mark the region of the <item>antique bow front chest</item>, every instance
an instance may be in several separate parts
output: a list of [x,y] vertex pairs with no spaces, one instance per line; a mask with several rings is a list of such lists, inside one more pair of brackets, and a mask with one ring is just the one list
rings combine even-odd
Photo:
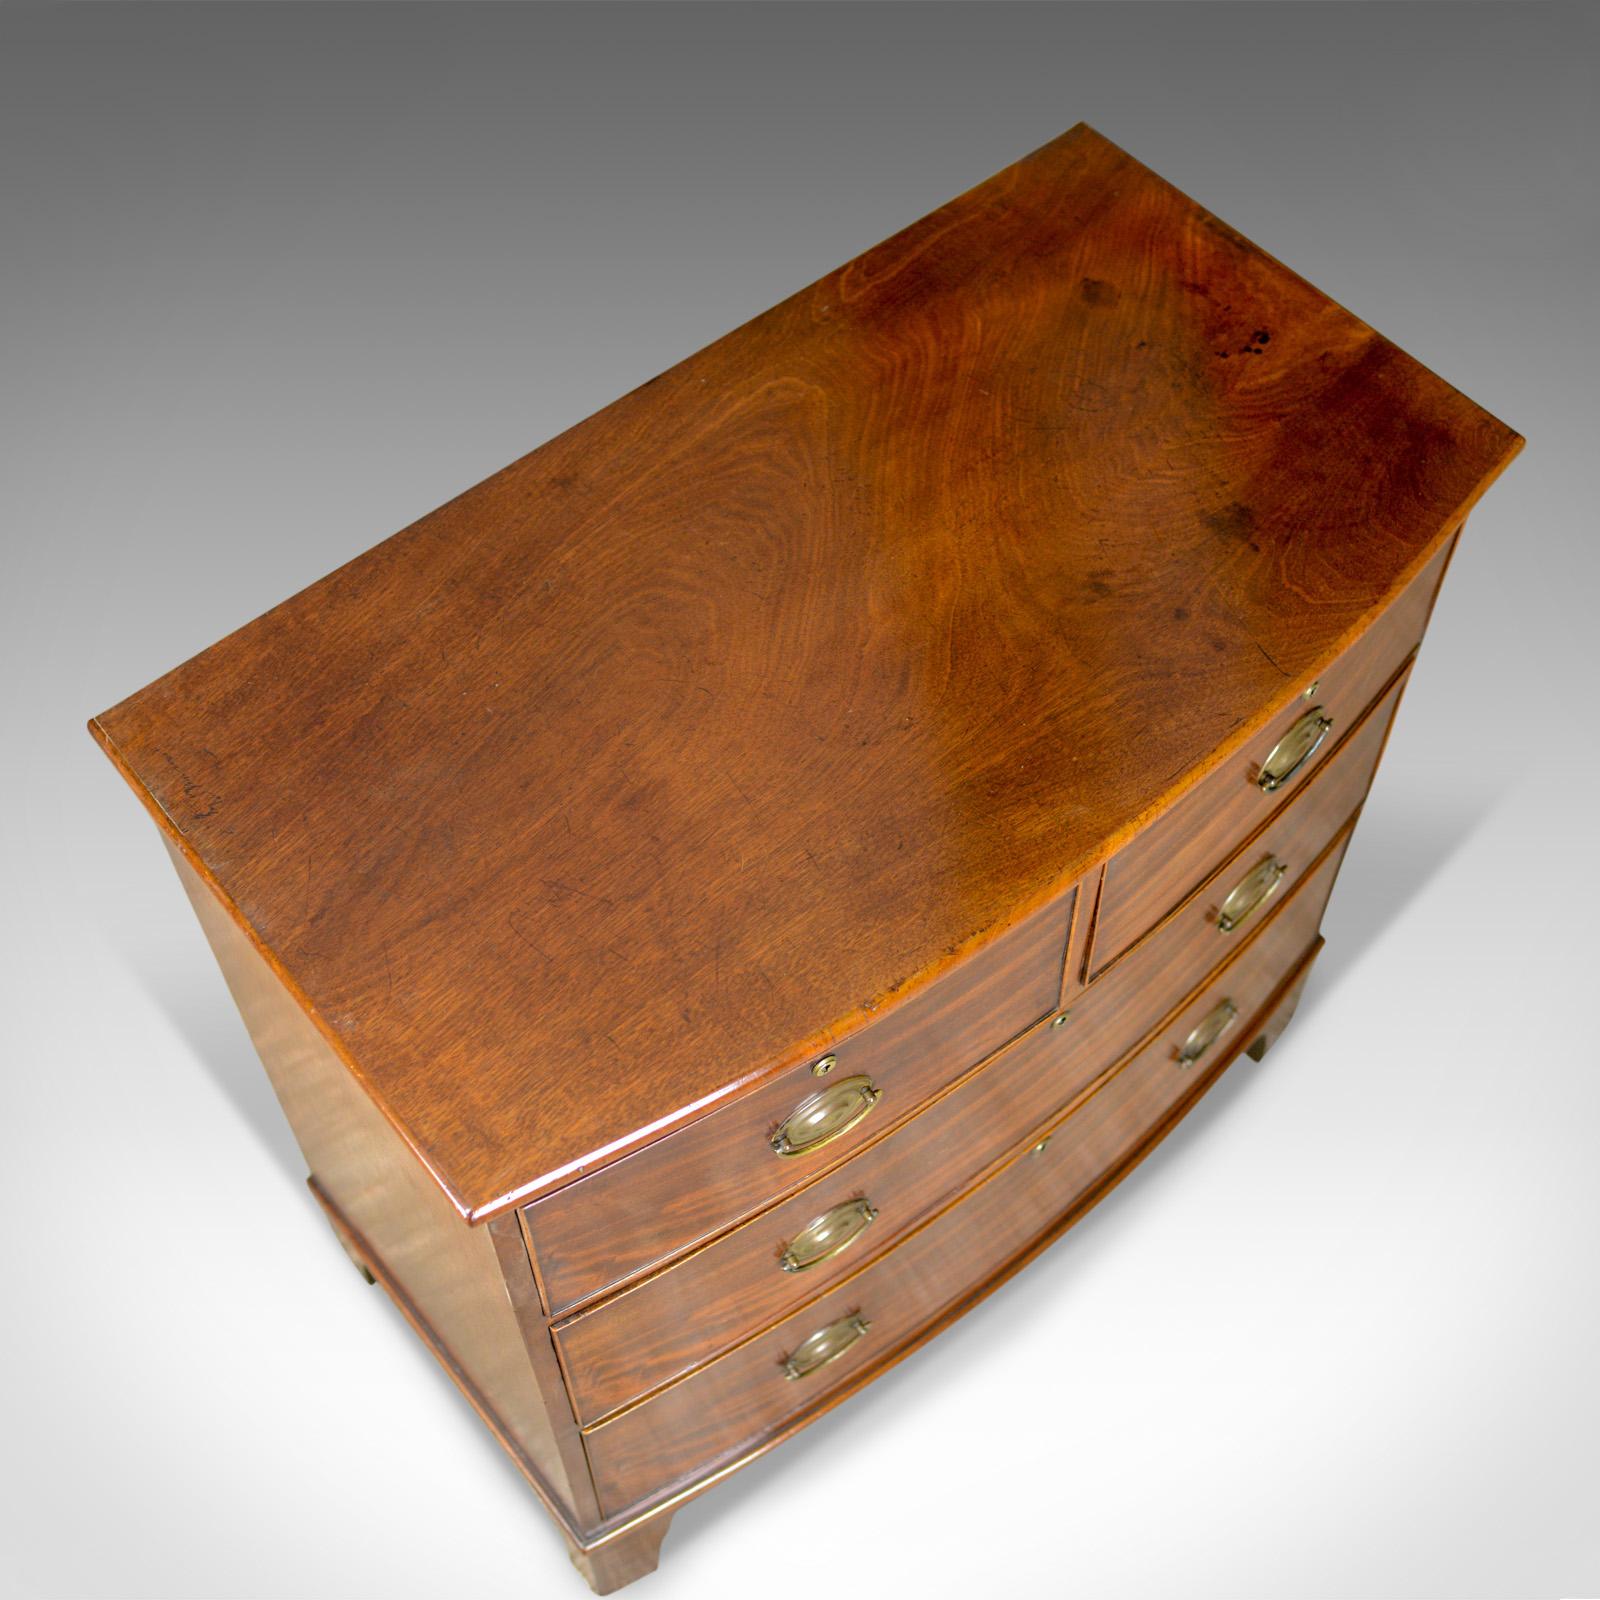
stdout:
[[1080,126],[543,446],[96,718],[91,729],[156,818],[305,1154],[314,1192],[355,1261],[388,1291],[525,1473],[601,1592],[649,1571],[674,1508],[874,1378],[1018,1269],[1105,1194],[1242,1053],[1259,1060],[1289,1019],[1321,942],[1318,929],[1466,511],[1521,445],[1513,432],[1104,139]]

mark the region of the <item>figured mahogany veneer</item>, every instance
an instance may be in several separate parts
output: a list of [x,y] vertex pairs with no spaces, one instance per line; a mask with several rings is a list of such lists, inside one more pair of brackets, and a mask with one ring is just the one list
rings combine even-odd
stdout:
[[[551,441],[92,720],[91,730],[157,821],[306,1156],[315,1195],[349,1254],[395,1301],[529,1479],[599,1593],[649,1572],[675,1506],[781,1440],[936,1333],[1087,1211],[1242,1050],[1258,1058],[1286,1026],[1320,941],[1318,926],[1464,517],[1522,443],[1509,429],[1103,138],[1081,125]],[[791,1155],[795,1108],[833,1088],[867,1113],[825,1144]],[[1315,705],[1332,725],[1292,779],[1264,790],[1263,763]],[[1231,890],[1285,867],[1234,932],[1218,924]],[[861,1237],[811,1226],[847,1202]]]
[[[674,1266],[554,1330],[580,1422],[590,1422],[713,1357],[742,1333],[777,1321],[788,1308],[811,1299],[839,1277],[852,1274],[981,1170],[1023,1140],[1115,1064],[1116,1056],[1101,1054],[1101,1039],[1122,1032],[1130,1048],[1149,1028],[1151,1017],[1189,996],[1195,981],[1244,947],[1268,918],[1224,950],[1210,934],[1208,958],[1193,975],[1158,976],[1144,989],[1108,988],[1103,999],[1120,1020],[1088,1039],[1075,1028],[1037,1026],[902,1127],[798,1194]],[[805,1273],[785,1273],[779,1261],[784,1245],[830,1206],[856,1198],[868,1200],[879,1214],[859,1243]],[[1315,933],[1341,857],[1329,831],[1302,865],[1307,893],[1296,897],[1276,938],[1304,946]],[[1092,1006],[1103,1009],[1098,990]]]
[[[1452,546],[1447,544],[1346,654],[1307,684],[1253,742],[1113,857],[1106,869],[1090,959],[1093,969],[1102,971],[1206,875],[1222,849],[1253,830],[1311,779],[1382,686],[1419,643]],[[1258,782],[1264,759],[1297,720],[1319,706],[1333,722],[1327,736],[1292,779],[1276,790],[1265,791]]]
[[[1303,875],[1320,859],[1326,844],[1363,803],[1404,686],[1402,675],[1284,807],[1274,811],[1267,826],[1218,865],[1203,885],[1142,941],[1072,1001],[1065,1027],[1079,1052],[1092,1061],[1114,1060],[1137,1036],[1131,1030],[1147,1022],[1154,997],[1185,995],[1274,912]],[[1227,895],[1258,864],[1272,858],[1285,867],[1270,896],[1233,933],[1220,930],[1219,910]]]
[[[1251,1042],[1269,1000],[1307,955],[1343,853],[1338,849],[1253,945],[1159,1031],[1147,1047],[1060,1125],[1029,1129],[1028,1144],[1049,1138],[1047,1147],[1012,1164],[885,1256],[712,1365],[601,1426],[589,1436],[590,1457],[603,1510],[616,1512],[721,1459],[827,1393],[861,1364],[898,1344],[950,1302],[970,1292],[1143,1142],[1171,1105],[1186,1096],[1193,1081],[1176,1060],[1178,1047],[1201,1018],[1226,998],[1239,1008],[1239,1021],[1215,1053],[1230,1056]],[[870,1323],[868,1333],[826,1367],[797,1380],[786,1378],[782,1362],[810,1332],[858,1312]]]
[[[805,1063],[723,1109],[525,1210],[548,1306],[554,1313],[707,1236],[811,1178],[875,1134],[910,1115],[956,1075],[1055,1009],[1074,897],[1069,893],[876,1024],[830,1047],[836,1063],[822,1079]],[[811,1153],[782,1159],[773,1153],[768,1137],[790,1112],[818,1091],[853,1076],[868,1076],[882,1097],[856,1126]]]

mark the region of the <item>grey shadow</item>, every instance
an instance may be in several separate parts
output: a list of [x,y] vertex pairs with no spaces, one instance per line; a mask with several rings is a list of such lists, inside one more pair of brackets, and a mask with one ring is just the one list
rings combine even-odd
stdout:
[[[529,1492],[520,1470],[487,1428],[482,1426],[455,1381],[414,1332],[390,1296],[377,1286],[364,1285],[305,1183],[307,1167],[236,1007],[207,947],[194,949],[175,944],[117,948],[128,970],[171,1023],[198,1062],[224,1094],[236,1114],[267,1151],[290,1184],[312,1235],[323,1243],[329,1269],[347,1282],[350,1295],[365,1295],[384,1324],[414,1358],[421,1380],[435,1385],[471,1419],[460,1433],[491,1471],[506,1474],[523,1495]],[[566,1542],[553,1520],[541,1514],[528,1517],[529,1537],[565,1556]]]
[[145,946],[118,946],[118,951],[130,973],[161,1010],[242,1121],[297,1188],[304,1184],[306,1166],[249,1035],[209,952],[157,943]]
[[1510,791],[1506,789],[1473,793],[1452,792],[1441,795],[1382,794],[1367,803],[1342,866],[1324,926],[1328,940],[1299,1008],[1300,1019],[1311,1014],[1336,987],[1372,943],[1461,851]]
[[1075,1390],[1089,1391],[1101,1380],[1097,1372],[1072,1358],[1073,1305],[1092,1278],[1084,1276],[1098,1255],[1118,1253],[1143,1204],[1164,1204],[1166,1194],[1152,1201],[1142,1198],[1153,1188],[1170,1188],[1188,1150],[1206,1144],[1208,1123],[1229,1114],[1233,1103],[1259,1082],[1260,1074],[1229,1070],[1177,1124],[1148,1159],[1129,1172],[1110,1193],[1017,1274],[943,1330],[925,1348],[888,1370],[795,1436],[679,1510],[663,1550],[662,1563],[725,1520],[737,1520],[743,1502],[786,1492],[808,1495],[829,1460],[837,1466],[840,1442],[854,1430],[869,1431],[877,1417],[888,1423],[899,1409],[925,1406],[928,1393],[946,1393],[964,1366],[1006,1360],[1008,1330],[1043,1322],[1062,1330],[1061,1361],[1049,1377],[1054,1404],[1070,1415]]
[[[452,1375],[417,1334],[394,1299],[381,1286],[366,1283],[346,1255],[311,1191],[302,1183],[298,1185],[310,1227],[326,1245],[325,1257],[334,1272],[343,1278],[351,1294],[364,1296],[386,1333],[424,1381],[445,1397],[462,1421],[451,1447],[470,1455],[501,1482],[514,1488],[514,1499],[526,1501],[518,1528],[532,1550],[536,1545],[557,1558],[558,1570],[567,1566],[569,1546],[555,1519],[545,1513],[516,1462],[484,1423]],[[573,1575],[575,1590],[561,1589],[575,1600],[588,1593],[582,1579]],[[359,1350],[353,1355],[340,1358],[360,1360]]]
[[[930,1368],[943,1362],[1003,1358],[1004,1327],[1038,1316],[1070,1329],[1069,1308],[1082,1280],[1080,1272],[1099,1253],[1120,1248],[1119,1240],[1152,1187],[1169,1183],[1192,1149],[1206,1142],[1210,1123],[1224,1117],[1262,1080],[1261,1072],[1232,1070],[1225,1074],[1164,1138],[1150,1160],[1139,1163],[1108,1195],[1026,1269],[944,1331],[914,1359],[896,1366],[794,1437],[678,1511],[662,1556],[697,1541],[705,1527],[737,1515],[741,1502],[774,1493],[790,1474],[809,1477],[808,1463],[834,1449],[836,1430],[871,1427],[872,1415],[888,1416],[894,1408],[921,1403]],[[1372,939],[1388,926],[1461,851],[1510,790],[1433,797],[1414,794],[1385,796],[1366,809],[1341,870],[1334,899],[1338,921],[1292,1024],[1274,1047],[1272,1059],[1280,1059],[1322,997],[1332,992]],[[1095,1382],[1094,1373],[1074,1371],[1069,1357],[1051,1380],[1058,1391]]]
[[[778,1491],[777,1485],[810,1475],[809,1461],[837,1449],[835,1433],[868,1426],[900,1405],[920,1404],[929,1365],[995,1355],[993,1342],[1012,1317],[1061,1316],[1080,1280],[1071,1265],[1111,1248],[1151,1184],[1162,1183],[1206,1129],[1258,1080],[1259,1074],[1229,1072],[1161,1143],[1157,1159],[1142,1163],[1033,1265],[940,1334],[917,1358],[889,1369],[847,1402],[677,1512],[662,1558],[699,1540],[706,1528],[738,1514],[740,1502]],[[1358,960],[1365,946],[1398,916],[1461,850],[1505,796],[1502,791],[1432,797],[1393,794],[1368,805],[1340,874],[1334,901],[1336,923],[1297,1017],[1273,1053],[1290,1048],[1301,1024]],[[157,947],[119,950],[125,963],[298,1191],[306,1168],[231,998],[204,951]],[[486,1432],[480,1429],[488,1457],[507,1471],[517,1470]],[[455,1393],[452,1380],[429,1358],[422,1363]],[[1060,1372],[1054,1381],[1069,1387],[1073,1379]]]

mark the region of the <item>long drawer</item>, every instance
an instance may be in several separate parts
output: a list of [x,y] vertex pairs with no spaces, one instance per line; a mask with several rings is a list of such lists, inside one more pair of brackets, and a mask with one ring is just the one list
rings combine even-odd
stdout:
[[1350,733],[1334,756],[1322,765],[1259,834],[1233,852],[1189,898],[1074,1001],[1064,1026],[1075,1048],[1090,1062],[1108,1063],[1129,1049],[1170,997],[1184,995],[1256,929],[1320,861],[1324,850],[1364,801],[1405,684],[1403,675]]
[[[1254,940],[1151,1036],[1147,1044],[1060,1121],[1035,1127],[1033,1135],[1049,1137],[1042,1151],[1013,1160],[890,1250],[770,1328],[696,1372],[585,1433],[591,1468],[604,1513],[612,1516],[706,1470],[782,1426],[871,1363],[891,1353],[949,1305],[985,1282],[1109,1172],[1137,1153],[1151,1132],[1221,1064],[1254,1039],[1253,1027],[1314,943],[1342,845]],[[1233,1019],[1196,1057],[1196,1040],[1227,1004]]]
[[[1003,1153],[1059,1106],[1068,1081],[1059,1070],[1067,1053],[1062,1031],[1043,1022],[914,1118],[828,1175],[683,1259],[556,1327],[554,1333],[577,1418],[585,1425],[701,1364],[752,1331],[776,1320],[897,1238],[938,1202]],[[831,1245],[836,1254],[812,1260]]]
[[[1371,772],[1364,749],[1353,749],[1287,812],[1281,848],[1294,860],[1289,880],[1230,943],[1216,932],[1215,917],[1171,924],[1091,991],[1062,1026],[1039,1025],[915,1117],[814,1183],[681,1260],[556,1326],[555,1337],[578,1419],[586,1425],[707,1361],[753,1329],[771,1323],[882,1249],[1106,1071],[1143,1033],[1290,901],[1302,878],[1317,878],[1308,893],[1324,897],[1338,863],[1323,856],[1335,830],[1361,801]],[[1370,720],[1380,739],[1391,699]]]
[[[965,960],[958,968],[878,1021],[840,1042],[826,1059],[790,1070],[742,1098],[524,1210],[549,1311],[555,1316],[729,1227],[810,1180],[912,1112],[969,1068],[1052,1012],[1057,1003],[1073,896],[1069,894]],[[788,1128],[800,1139],[830,1131],[830,1116],[843,1128],[796,1154],[779,1154]]]
[[1203,882],[1218,860],[1265,822],[1335,750],[1360,715],[1401,668],[1420,641],[1449,553],[1448,542],[1367,631],[1295,698],[1247,748],[1201,782],[1111,859],[1103,880],[1091,955],[1092,972],[1103,971]]

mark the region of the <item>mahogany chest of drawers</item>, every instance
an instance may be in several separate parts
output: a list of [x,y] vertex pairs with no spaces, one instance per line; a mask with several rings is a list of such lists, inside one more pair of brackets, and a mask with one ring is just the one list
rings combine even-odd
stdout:
[[94,719],[91,729],[155,817],[306,1156],[314,1192],[358,1265],[387,1289],[528,1478],[601,1593],[650,1570],[674,1508],[874,1378],[1003,1281],[1107,1193],[1241,1053],[1259,1060],[1289,1019],[1321,943],[1318,929],[1465,515],[1522,442],[1507,428],[1094,132],[1079,127],[562,435]]

